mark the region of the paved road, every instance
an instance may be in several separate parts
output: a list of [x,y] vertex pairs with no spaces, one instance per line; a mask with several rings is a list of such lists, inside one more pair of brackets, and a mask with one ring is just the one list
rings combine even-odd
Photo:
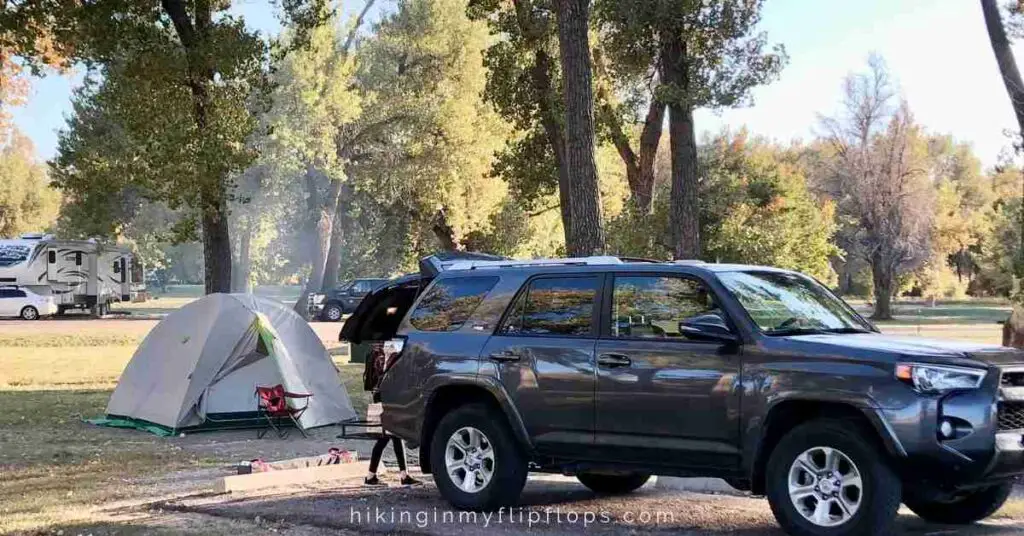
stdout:
[[[307,526],[346,532],[386,534],[424,534],[444,536],[554,534],[675,534],[687,535],[725,533],[747,536],[782,536],[765,500],[742,497],[705,495],[648,488],[624,498],[601,498],[572,482],[531,480],[524,491],[520,507],[491,514],[454,512],[440,499],[432,485],[415,488],[389,488],[381,489],[349,488],[283,493],[274,496],[240,497],[208,497],[183,501],[169,506],[173,510],[241,520],[260,518],[281,528]],[[1018,535],[1024,532],[1024,519],[997,519],[966,528],[928,524],[903,509],[897,522],[900,533],[908,535]]]

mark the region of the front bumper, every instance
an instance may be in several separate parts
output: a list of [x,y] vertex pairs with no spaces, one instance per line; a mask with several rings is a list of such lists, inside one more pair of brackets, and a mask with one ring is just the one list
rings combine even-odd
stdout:
[[308,298],[307,305],[310,318],[317,318],[322,312],[325,306],[326,296],[323,294],[311,294]]
[[[1004,389],[1000,388],[1000,370],[993,369],[979,389],[952,393],[942,396],[916,396],[913,403],[899,409],[880,410],[881,416],[890,426],[895,441],[906,454],[906,458],[896,465],[906,479],[931,482],[952,488],[968,487],[1005,479],[1024,474],[1024,429],[999,429],[999,406],[1005,395]],[[944,420],[953,424],[954,433],[952,438],[942,438],[938,428]]]

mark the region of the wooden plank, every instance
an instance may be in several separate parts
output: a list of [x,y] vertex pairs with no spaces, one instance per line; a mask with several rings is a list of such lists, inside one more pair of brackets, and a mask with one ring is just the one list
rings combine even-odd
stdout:
[[[327,453],[322,455],[297,458],[265,463],[271,470],[283,470],[330,465],[334,458]],[[352,452],[348,454],[356,459],[352,461],[342,461],[339,463],[351,463],[358,460],[358,452]],[[252,472],[263,472],[257,464],[252,467]]]
[[362,478],[368,473],[369,461],[322,466],[305,467],[283,470],[278,470],[241,475],[234,475],[221,478],[215,483],[214,491],[219,493],[255,490],[273,487],[309,484],[317,482]]

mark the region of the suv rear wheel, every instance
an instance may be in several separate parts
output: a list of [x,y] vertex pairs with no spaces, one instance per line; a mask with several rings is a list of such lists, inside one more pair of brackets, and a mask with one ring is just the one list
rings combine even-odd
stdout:
[[503,414],[483,404],[471,404],[453,410],[442,418],[433,434],[430,453],[434,480],[442,496],[457,508],[473,510],[490,510],[515,503],[525,483],[527,472],[527,460],[507,425]]
[[624,494],[629,493],[643,486],[649,479],[651,475],[648,473],[621,473],[617,474],[607,473],[580,473],[576,477],[582,484],[597,493],[606,494]]
[[1005,503],[1012,491],[1012,482],[1007,482],[957,495],[947,500],[928,500],[916,498],[911,492],[904,497],[904,503],[916,514],[923,519],[928,521],[949,524],[968,524],[985,518],[993,514]]
[[766,491],[770,506],[778,522],[787,533],[800,536],[883,534],[889,533],[901,500],[901,482],[886,462],[884,453],[868,439],[869,435],[849,422],[831,419],[819,419],[796,427],[782,438],[770,455],[766,473]]

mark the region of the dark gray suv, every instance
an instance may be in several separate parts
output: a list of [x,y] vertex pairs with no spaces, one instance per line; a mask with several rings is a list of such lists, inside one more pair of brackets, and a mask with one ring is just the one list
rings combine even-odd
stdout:
[[340,337],[351,342],[382,341],[390,362],[381,386],[384,426],[419,449],[422,470],[433,475],[440,493],[457,508],[488,509],[515,503],[529,471],[571,474],[598,493],[625,493],[639,488],[653,475],[722,477],[735,487],[766,496],[778,521],[792,535],[884,534],[889,530],[901,501],[926,520],[966,524],[991,515],[1007,500],[1014,478],[1024,471],[1024,352],[996,346],[885,336],[817,281],[798,273],[766,267],[679,262],[627,262],[611,256],[561,260],[422,262],[421,273],[394,281],[371,292],[344,327]]

